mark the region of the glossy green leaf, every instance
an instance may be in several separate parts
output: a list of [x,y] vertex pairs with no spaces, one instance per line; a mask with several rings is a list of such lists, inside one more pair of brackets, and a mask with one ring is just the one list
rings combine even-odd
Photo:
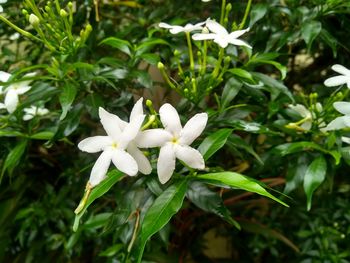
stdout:
[[169,222],[173,215],[177,213],[182,206],[183,200],[184,200],[188,184],[188,181],[185,179],[175,183],[168,188],[158,197],[156,199],[146,213],[143,221],[140,236],[140,243],[138,247],[137,252],[138,263],[141,262],[144,249],[147,242],[151,237],[161,229]]
[[306,21],[302,24],[301,31],[302,36],[308,47],[308,50],[310,50],[312,43],[314,40],[320,33],[322,29],[322,25],[321,22],[317,21]]
[[117,170],[113,170],[108,173],[107,174],[107,178],[105,179],[99,184],[94,188],[92,190],[81,210],[78,214],[76,214],[74,223],[73,227],[73,231],[77,231],[80,221],[81,218],[84,214],[89,206],[97,199],[102,196],[107,192],[109,191],[111,187],[123,178],[123,173]]
[[7,130],[4,129],[0,130],[0,137],[20,137],[24,136],[24,134],[17,131]]
[[54,135],[54,133],[50,131],[41,131],[43,132],[39,132],[34,134],[30,136],[31,139],[42,140],[50,140]]
[[211,135],[205,138],[198,148],[199,151],[202,155],[205,161],[209,159],[212,155],[225,145],[227,139],[230,135],[232,133],[232,129],[221,129],[211,134]]
[[224,109],[227,107],[240,91],[243,84],[239,81],[232,77],[226,83],[223,90],[221,97],[221,108]]
[[319,187],[324,180],[326,175],[327,165],[326,159],[322,155],[318,157],[309,165],[304,178],[304,185],[303,183],[305,194],[306,192],[307,200],[307,210],[311,210],[312,198],[313,194],[315,190]]
[[209,212],[215,214],[219,216],[234,226],[238,229],[240,229],[239,223],[232,218],[230,210],[225,206],[221,197],[219,194],[209,189],[209,187],[201,182],[195,181],[190,183],[189,187],[186,194],[187,197],[191,202],[204,211]]
[[222,184],[232,187],[255,193],[269,198],[283,205],[288,207],[288,205],[271,194],[267,192],[262,183],[258,182],[255,180],[235,172],[220,172],[218,173],[212,173],[204,174],[196,176],[196,179],[202,180],[206,182],[211,183],[215,185],[222,186]]
[[266,14],[268,10],[269,5],[267,4],[261,3],[257,3],[255,4],[254,4],[250,13],[250,18],[249,27],[251,28],[255,23],[263,18]]
[[132,48],[131,44],[128,41],[121,39],[113,37],[108,37],[100,42],[100,46],[102,44],[108,45],[117,49],[118,49],[123,52],[130,56],[131,54],[130,48]]
[[0,183],[6,170],[8,170],[9,173],[12,173],[13,170],[19,162],[21,157],[23,155],[27,145],[27,140],[22,140],[10,151],[5,160],[3,164],[3,165],[0,178]]
[[67,83],[63,88],[59,98],[60,103],[62,108],[62,112],[60,118],[60,120],[63,120],[66,116],[75,98],[77,93],[77,89],[74,85],[70,84]]
[[253,76],[247,71],[243,69],[239,68],[232,68],[234,69],[229,69],[228,72],[232,73],[234,75],[249,81],[254,82]]

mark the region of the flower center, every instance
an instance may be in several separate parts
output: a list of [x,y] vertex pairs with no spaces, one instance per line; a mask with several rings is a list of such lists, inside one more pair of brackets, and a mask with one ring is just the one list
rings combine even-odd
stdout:
[[178,144],[178,138],[177,137],[173,137],[171,140],[171,143],[176,144]]
[[113,142],[111,146],[114,150],[115,149],[118,147],[118,144],[115,142]]

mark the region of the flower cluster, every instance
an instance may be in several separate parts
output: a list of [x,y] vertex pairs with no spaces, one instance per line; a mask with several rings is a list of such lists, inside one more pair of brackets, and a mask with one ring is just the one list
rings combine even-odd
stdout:
[[91,171],[89,183],[92,188],[97,185],[105,178],[111,162],[115,165],[118,170],[130,176],[135,176],[139,171],[144,174],[150,174],[152,170],[150,163],[143,153],[139,148],[147,148],[160,147],[160,151],[157,166],[157,170],[159,179],[162,184],[166,183],[171,177],[174,171],[176,157],[188,166],[195,169],[204,169],[204,161],[202,155],[196,150],[189,146],[202,132],[206,125],[208,117],[206,113],[197,114],[190,119],[184,127],[182,127],[179,116],[175,108],[169,104],[164,104],[159,111],[160,119],[165,129],[160,128],[141,131],[142,124],[145,118],[143,111],[142,104],[143,99],[141,97],[136,103],[131,112],[129,123],[122,120],[117,116],[108,112],[100,107],[99,110],[99,116],[102,124],[108,136],[96,136],[87,138],[83,140],[78,144],[78,148],[83,151],[91,153],[102,152],[93,167]]

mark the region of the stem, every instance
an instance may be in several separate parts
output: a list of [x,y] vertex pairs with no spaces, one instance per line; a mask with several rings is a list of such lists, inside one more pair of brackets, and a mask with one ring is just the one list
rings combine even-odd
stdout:
[[42,40],[33,35],[29,32],[22,29],[15,25],[4,17],[0,15],[0,20],[4,22],[15,30],[19,33],[23,35],[24,36],[37,41],[42,42]]
[[223,24],[225,15],[226,1],[227,0],[222,0],[221,12],[220,19],[220,24]]
[[84,208],[87,202],[88,197],[89,197],[93,187],[92,187],[90,183],[88,182],[86,186],[84,195],[78,206],[75,210],[74,212],[75,214],[79,214]]
[[248,3],[245,10],[244,16],[242,20],[242,21],[239,26],[239,30],[242,30],[244,27],[249,14],[252,2],[252,0],[248,0]]
[[171,82],[168,76],[165,71],[164,66],[162,63],[158,63],[158,68],[160,71],[164,79],[169,86],[173,89],[177,90],[175,85]]
[[203,45],[203,52],[202,57],[203,55],[202,61],[201,74],[204,75],[206,71],[207,61],[207,42],[208,41],[204,40]]
[[214,70],[212,74],[215,79],[218,76],[221,65],[223,59],[224,53],[224,48],[220,48],[218,61],[217,62]]
[[194,61],[192,47],[191,39],[190,34],[189,32],[185,32],[188,46],[189,51],[190,67],[191,71],[195,70],[194,69]]
[[135,213],[136,217],[135,226],[133,232],[132,237],[127,249],[128,254],[130,253],[134,243],[136,239],[137,232],[139,228],[140,224],[139,225],[140,221],[140,215],[139,210],[136,210]]

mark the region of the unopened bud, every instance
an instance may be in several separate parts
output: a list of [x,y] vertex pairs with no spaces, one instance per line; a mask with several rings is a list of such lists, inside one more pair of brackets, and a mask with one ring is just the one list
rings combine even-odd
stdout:
[[153,107],[153,104],[151,100],[147,99],[146,102],[146,106],[149,107]]
[[29,22],[32,26],[36,26],[39,25],[40,21],[38,17],[36,15],[32,14],[30,14],[29,18]]
[[28,13],[28,11],[26,9],[22,9],[22,14],[26,16]]
[[159,70],[160,68],[160,70],[164,69],[164,64],[162,62],[158,62],[157,66]]
[[61,9],[60,12],[60,16],[63,17],[67,17],[68,15],[68,13],[63,9]]
[[228,5],[227,3],[226,10],[227,12],[231,11],[232,7],[233,6],[229,3]]

